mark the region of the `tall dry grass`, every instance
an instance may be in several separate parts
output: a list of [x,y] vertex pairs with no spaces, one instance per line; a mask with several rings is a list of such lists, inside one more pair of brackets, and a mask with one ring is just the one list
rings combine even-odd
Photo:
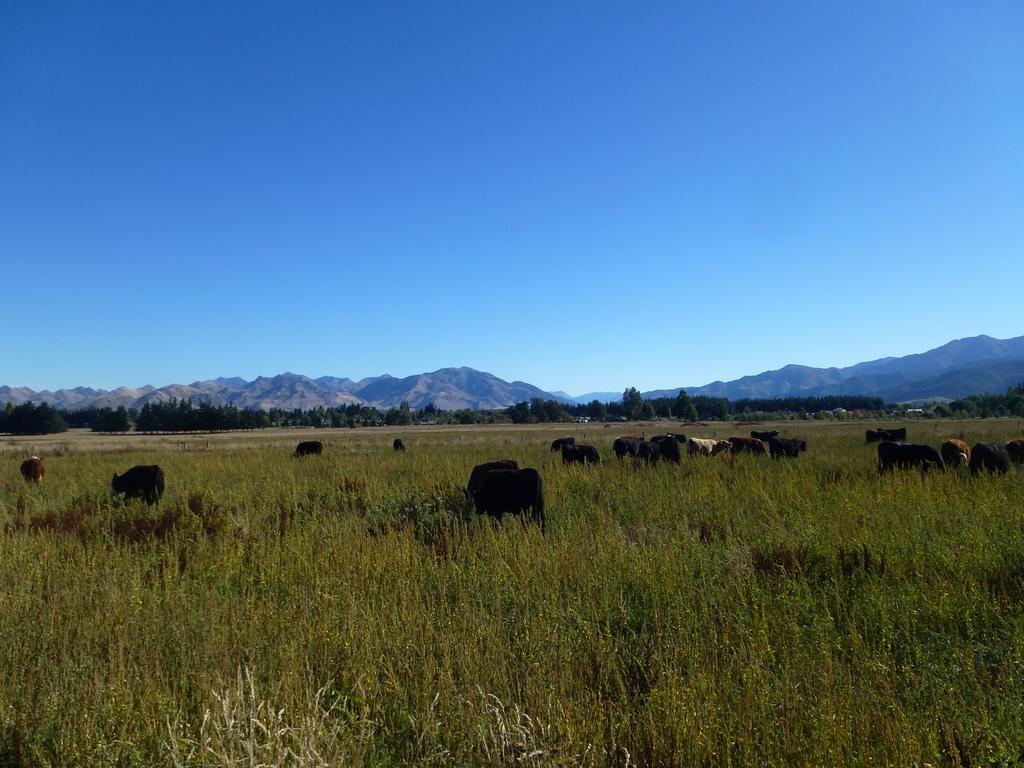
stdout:
[[[48,458],[45,484],[28,488],[11,461],[0,467],[0,741],[0,765],[238,765],[629,765],[1013,764],[1024,759],[1024,476],[973,479],[963,473],[878,475],[861,427],[817,427],[785,425],[810,440],[810,452],[795,461],[699,459],[639,470],[613,460],[610,435],[598,432],[604,465],[564,468],[546,448],[552,433],[495,430],[466,441],[437,432],[398,455],[380,440],[332,438],[324,456],[292,460],[289,445],[248,450],[133,453],[75,452]],[[508,521],[496,528],[464,508],[460,491],[474,462],[508,457],[541,469],[548,499],[548,534]],[[112,502],[104,493],[112,473],[135,463],[161,463],[169,486],[160,507]],[[978,437],[1009,437],[1004,423],[967,424]]]

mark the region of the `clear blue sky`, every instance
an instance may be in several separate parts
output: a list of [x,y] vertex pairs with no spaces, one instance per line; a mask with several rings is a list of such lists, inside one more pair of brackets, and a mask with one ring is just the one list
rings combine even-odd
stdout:
[[0,384],[43,388],[183,383],[224,375],[404,375],[462,364],[569,393],[703,384],[790,364],[837,365],[919,351],[980,332],[1003,338],[1024,334],[1024,2],[512,3],[27,2],[0,0],[0,318],[4,331]]

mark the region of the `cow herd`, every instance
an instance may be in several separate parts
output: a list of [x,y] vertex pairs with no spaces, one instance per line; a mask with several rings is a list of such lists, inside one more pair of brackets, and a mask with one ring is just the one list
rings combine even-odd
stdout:
[[[877,443],[878,470],[880,474],[890,470],[916,468],[922,470],[967,467],[974,476],[983,471],[1006,474],[1012,464],[1024,465],[1024,438],[1004,443],[980,442],[970,446],[961,439],[948,439],[937,449],[930,445],[906,443],[906,429],[867,429],[866,443]],[[752,431],[749,437],[734,436],[727,440],[689,437],[672,433],[650,437],[627,435],[614,438],[612,449],[619,461],[631,456],[636,464],[657,464],[661,459],[679,464],[683,455],[713,457],[723,453],[769,455],[773,458],[796,458],[808,448],[805,440],[782,437],[775,430],[768,432]],[[508,459],[478,464],[472,469],[465,491],[476,512],[499,519],[506,514],[524,515],[524,522],[536,523],[543,532],[545,525],[543,481],[535,468],[520,468],[515,460]],[[159,501],[165,489],[164,471],[157,465],[137,465],[111,479],[110,494],[142,499],[149,505]],[[599,464],[601,460],[597,447],[577,443],[575,437],[563,437],[552,441],[550,450],[561,454],[563,464]],[[26,482],[40,483],[46,473],[41,457],[33,456],[21,462],[20,471]],[[323,444],[319,441],[304,441],[297,444],[294,455],[298,457],[323,454]],[[395,451],[404,452],[407,445],[397,437],[391,445]]]
[[[669,434],[655,436],[647,440],[642,436],[628,435],[616,438],[611,448],[620,461],[628,456],[651,464],[663,459],[679,463],[684,452],[689,456],[700,456],[713,457],[726,451],[731,454],[750,453],[757,455],[769,455],[774,458],[795,458],[808,447],[805,440],[780,437],[778,431],[764,432],[752,431],[749,437],[736,436],[725,439],[687,437],[682,434]],[[551,450],[556,450],[553,442]]]
[[[878,468],[880,473],[895,469],[919,468],[923,472],[933,469],[945,470],[949,468],[967,467],[973,476],[983,472],[1006,474],[1012,464],[1024,465],[1024,439],[1011,440],[1004,444],[988,442],[980,442],[971,447],[961,439],[951,439],[944,441],[938,450],[931,445],[898,442],[890,435],[877,446]],[[874,442],[869,429],[867,442]],[[900,431],[905,439],[905,429]]]

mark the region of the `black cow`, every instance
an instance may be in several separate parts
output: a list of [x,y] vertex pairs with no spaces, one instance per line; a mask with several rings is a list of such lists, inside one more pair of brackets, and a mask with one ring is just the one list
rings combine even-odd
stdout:
[[797,458],[802,451],[806,451],[806,441],[797,439],[783,438],[775,436],[767,439],[769,452],[772,458],[788,457],[793,458]]
[[994,443],[977,443],[972,447],[969,467],[972,475],[976,475],[982,470],[989,472],[1003,474],[1008,473],[1010,466],[1010,455],[1004,446]]
[[895,468],[905,469],[912,467],[920,467],[923,473],[932,467],[945,471],[945,465],[938,450],[930,446],[921,444],[899,443],[890,441],[880,442],[877,448],[879,473]]
[[575,437],[570,436],[556,439],[551,443],[550,450],[552,452],[561,451],[563,446],[568,445],[575,445]]
[[321,441],[304,441],[297,444],[294,455],[298,457],[309,455],[320,455],[323,450],[323,445]]
[[582,463],[590,463],[595,464],[600,463],[600,457],[597,449],[593,446],[581,444],[564,444],[561,449],[563,464]]
[[637,448],[636,458],[644,461],[650,464],[657,464],[661,457],[661,447],[657,442],[641,441]]
[[657,444],[659,451],[660,457],[678,464],[680,463],[682,454],[680,444],[685,445],[687,438],[683,435],[666,434],[652,437],[650,442]]
[[750,431],[750,437],[766,441],[772,438],[780,436],[778,430],[773,430],[769,431]]
[[1015,439],[1007,442],[1004,446],[1012,462],[1016,464],[1024,464],[1024,439]]
[[876,429],[870,429],[866,430],[866,443],[889,441],[893,442],[906,441],[906,428],[889,429],[881,428]]
[[634,458],[638,456],[639,447],[642,441],[641,438],[630,436],[623,436],[616,438],[613,442],[613,450],[620,462],[627,454]]
[[514,470],[518,469],[518,463],[514,460],[497,460],[474,466],[467,484],[466,493],[467,498],[472,500],[475,494],[481,489],[484,477],[488,472],[496,470]]
[[757,438],[736,436],[728,438],[732,446],[732,450],[734,454],[745,453],[743,452],[753,453],[756,455],[763,455],[767,454],[767,450],[763,441]]
[[125,498],[143,498],[147,504],[152,504],[160,500],[165,488],[164,471],[157,465],[136,465],[121,475],[114,474],[111,484],[111,495],[124,494]]
[[405,451],[406,447],[403,440],[399,438],[395,438],[393,442],[393,449],[396,451]]
[[499,520],[505,514],[522,514],[527,511],[528,520],[537,523],[543,534],[545,527],[544,502],[542,483],[539,473],[533,468],[525,468],[521,470],[505,469],[497,469],[486,472],[483,477],[481,488],[472,496],[477,514],[487,514]]

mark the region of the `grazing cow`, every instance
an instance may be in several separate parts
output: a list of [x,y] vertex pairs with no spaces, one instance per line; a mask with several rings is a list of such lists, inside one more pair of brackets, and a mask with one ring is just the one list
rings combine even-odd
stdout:
[[393,442],[393,449],[396,451],[405,451],[406,447],[403,440],[399,438],[395,438]]
[[760,439],[749,437],[741,437],[736,436],[728,438],[734,454],[746,452],[753,453],[759,455],[767,455],[767,450],[764,443]]
[[20,472],[26,482],[31,482],[40,483],[45,473],[45,469],[41,458],[37,456],[32,456],[20,464]]
[[552,452],[561,451],[563,446],[568,445],[575,445],[575,437],[570,436],[556,439],[551,443],[550,451]]
[[1016,439],[1007,442],[1004,447],[1013,463],[1021,465],[1024,465],[1024,439]]
[[164,491],[164,471],[157,465],[136,465],[121,475],[114,474],[111,484],[111,495],[124,494],[126,498],[143,498],[148,505],[159,501]]
[[681,456],[680,445],[685,444],[686,440],[685,436],[678,436],[669,434],[652,437],[651,442],[657,444],[659,448],[660,457],[678,464],[680,463]]
[[659,443],[646,441],[641,441],[637,448],[636,459],[645,461],[650,464],[657,464],[661,457],[661,447]]
[[940,454],[947,466],[953,467],[966,466],[970,463],[971,449],[964,441],[957,439],[948,439],[941,444],[940,449]]
[[802,451],[806,451],[806,441],[797,439],[783,438],[776,436],[767,439],[769,452],[772,458],[778,458],[782,457],[797,458]]
[[635,458],[638,456],[639,447],[642,441],[641,437],[631,436],[623,436],[616,438],[613,442],[613,450],[620,462],[627,454]]
[[761,432],[757,431],[750,431],[750,437],[766,441],[771,438],[780,436],[778,430],[772,430],[770,431],[765,431]]
[[498,470],[515,470],[519,468],[518,463],[514,460],[498,460],[481,464],[474,466],[467,484],[466,493],[467,498],[471,500],[482,486],[483,478],[488,472]]
[[995,443],[977,443],[971,448],[970,470],[972,475],[976,475],[982,470],[994,473],[1004,474],[1009,471],[1010,463],[1010,457],[1005,447]]
[[889,441],[894,442],[906,440],[906,428],[891,429],[879,428],[877,429],[870,429],[866,431],[866,443]]
[[487,514],[500,520],[504,514],[521,514],[528,511],[528,520],[537,523],[543,534],[545,527],[544,502],[541,477],[538,472],[531,468],[518,469],[497,469],[484,473],[480,489],[472,495],[477,514]]
[[940,453],[931,446],[920,444],[899,443],[890,441],[880,442],[877,448],[879,473],[896,468],[904,469],[916,466],[921,468],[923,473],[933,466],[941,470],[946,469]]
[[304,441],[297,444],[294,455],[298,457],[309,455],[320,455],[323,450],[323,445],[321,441]]
[[732,451],[732,445],[729,441],[709,438],[689,438],[687,442],[687,451],[690,456],[696,455],[700,455],[713,457],[724,451]]
[[600,463],[600,457],[596,447],[582,444],[564,444],[561,448],[561,452],[563,464],[582,463],[589,463],[596,464]]

